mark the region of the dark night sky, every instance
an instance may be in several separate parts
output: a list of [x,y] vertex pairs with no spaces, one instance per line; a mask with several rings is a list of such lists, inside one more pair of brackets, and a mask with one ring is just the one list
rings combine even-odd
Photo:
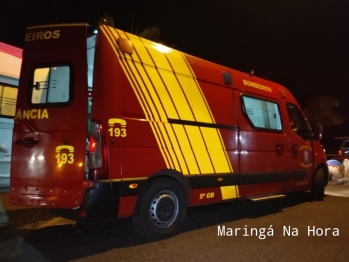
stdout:
[[349,0],[190,0],[126,0],[122,1],[112,0],[68,0],[43,0],[0,0],[0,41],[17,46],[22,47],[26,26],[50,23],[75,22],[86,22],[93,23],[106,11],[113,17],[116,27],[130,32],[133,23],[133,32],[140,32],[148,27],[157,26],[161,31],[161,42],[187,53],[242,71],[254,70],[257,76],[281,83],[291,90],[301,104],[305,105],[312,98],[322,95],[333,95],[341,100],[339,111],[347,120],[340,128],[328,129],[327,136],[349,135]]

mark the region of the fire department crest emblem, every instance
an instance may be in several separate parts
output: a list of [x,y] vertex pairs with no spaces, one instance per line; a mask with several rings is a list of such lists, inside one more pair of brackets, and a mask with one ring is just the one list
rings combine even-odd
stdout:
[[299,150],[300,152],[301,162],[301,166],[305,167],[306,168],[310,167],[312,164],[311,157],[311,153],[312,149],[311,147],[307,145],[302,145]]

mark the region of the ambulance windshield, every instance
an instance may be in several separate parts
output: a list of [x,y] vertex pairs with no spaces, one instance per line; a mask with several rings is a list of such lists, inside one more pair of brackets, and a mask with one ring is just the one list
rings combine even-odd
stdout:
[[309,125],[303,116],[300,110],[297,106],[290,103],[287,103],[287,110],[289,118],[290,126],[293,132],[300,136],[301,137],[306,140],[309,139],[310,129]]

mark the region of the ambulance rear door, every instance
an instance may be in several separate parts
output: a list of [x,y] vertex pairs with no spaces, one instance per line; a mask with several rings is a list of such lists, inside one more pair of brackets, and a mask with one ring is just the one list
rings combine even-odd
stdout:
[[10,201],[21,205],[44,206],[56,208],[76,208],[81,204],[83,196],[83,184],[85,176],[88,116],[87,43],[87,24],[65,24],[61,25],[40,26],[28,28],[25,38],[25,42],[20,80],[13,138],[13,150],[11,166],[11,184]]

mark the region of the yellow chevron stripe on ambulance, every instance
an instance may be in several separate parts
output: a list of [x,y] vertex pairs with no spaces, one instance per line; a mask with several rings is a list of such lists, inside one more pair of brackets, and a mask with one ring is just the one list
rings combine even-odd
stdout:
[[[101,26],[101,31],[108,40],[126,75],[151,127],[165,162],[168,168],[177,170],[185,175],[224,173],[232,173],[233,169],[229,159],[219,130],[215,128],[174,124],[168,123],[168,119],[174,119],[200,122],[214,124],[215,121],[208,104],[192,70],[184,55],[180,52],[169,48],[167,53],[158,51],[155,43],[107,26]],[[133,44],[134,51],[132,55],[122,53],[116,43],[119,37],[129,39]]]

